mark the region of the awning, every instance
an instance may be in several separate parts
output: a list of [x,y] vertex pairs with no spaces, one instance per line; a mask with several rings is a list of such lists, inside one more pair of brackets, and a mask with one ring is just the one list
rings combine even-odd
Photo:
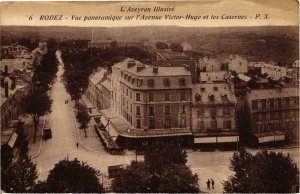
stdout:
[[194,143],[216,143],[217,141],[216,142],[217,138],[215,137],[196,137],[198,138],[194,138]]
[[217,142],[219,143],[223,143],[238,142],[239,140],[239,136],[225,136],[221,137],[217,137]]
[[285,140],[285,135],[273,135],[269,136],[259,137],[258,140],[259,143],[265,143],[270,142],[281,141]]

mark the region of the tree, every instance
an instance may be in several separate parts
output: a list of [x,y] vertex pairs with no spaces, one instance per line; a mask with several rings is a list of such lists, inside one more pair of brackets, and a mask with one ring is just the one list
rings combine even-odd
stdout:
[[197,174],[193,175],[191,171],[188,167],[184,165],[173,164],[171,165],[166,167],[166,168],[162,174],[160,180],[160,184],[158,189],[158,193],[198,193],[199,191],[198,178]]
[[1,182],[1,186],[4,191],[9,192],[16,192],[23,193],[32,191],[33,188],[35,184],[35,182],[38,177],[37,173],[36,164],[34,164],[28,156],[27,154],[26,154],[15,163],[13,163],[10,167],[6,169],[1,171],[2,180]]
[[145,162],[149,167],[150,170],[158,174],[161,174],[165,166],[167,166],[171,164],[174,164],[185,165],[187,161],[187,153],[182,149],[178,143],[173,143],[165,144],[161,143],[157,143],[153,145],[150,145],[146,151],[145,156]]
[[76,69],[78,70],[71,70],[65,71],[64,75],[63,76],[64,80],[64,84],[67,91],[70,95],[72,100],[78,101],[85,90],[87,89],[89,80],[88,81],[89,75],[88,71],[84,70]]
[[85,137],[86,135],[86,131],[87,125],[90,121],[90,117],[87,111],[87,107],[84,105],[80,103],[78,103],[76,104],[77,112],[76,117],[77,121],[81,124],[80,128],[83,129],[84,129],[85,133]]
[[45,182],[39,182],[34,190],[37,192],[43,192],[66,193],[101,193],[104,191],[102,186],[99,182],[100,175],[100,171],[95,169],[84,162],[80,162],[76,157],[74,160],[70,160],[66,159],[60,161],[55,165],[53,169],[49,171],[49,174]]
[[230,176],[228,180],[224,182],[224,188],[225,192],[236,193],[287,193],[291,191],[292,185],[296,183],[296,179],[297,169],[296,165],[293,161],[289,155],[285,155],[280,152],[276,153],[271,151],[267,151],[265,150],[260,152],[255,155],[252,155],[243,149],[241,149],[238,153],[234,153],[233,157],[231,159],[229,168],[235,172],[234,176]]
[[157,42],[156,44],[156,48],[159,49],[165,50],[163,49],[168,49],[168,45],[166,43],[162,42]]
[[120,171],[118,175],[114,179],[112,183],[112,187],[115,192],[131,192],[135,193],[136,192],[140,193],[143,192],[154,193],[161,192],[165,193],[170,192],[199,192],[198,177],[196,174],[193,175],[190,169],[186,165],[186,152],[181,149],[178,144],[171,143],[169,144],[159,144],[159,143],[150,146],[146,151],[144,161],[133,162],[124,170]]
[[183,51],[183,47],[179,44],[172,43],[171,42],[170,49],[175,52],[179,52],[182,53]]
[[130,165],[125,169],[119,172],[116,177],[112,183],[112,187],[114,191],[114,192],[121,193],[133,193],[150,192],[150,179],[151,175],[146,166],[144,162],[138,162],[132,161]]
[[22,106],[23,110],[31,116],[33,120],[34,126],[34,143],[36,139],[36,135],[38,128],[40,116],[42,116],[50,112],[51,111],[51,107],[52,101],[48,95],[45,89],[41,87],[36,87],[27,95],[23,98],[22,102]]

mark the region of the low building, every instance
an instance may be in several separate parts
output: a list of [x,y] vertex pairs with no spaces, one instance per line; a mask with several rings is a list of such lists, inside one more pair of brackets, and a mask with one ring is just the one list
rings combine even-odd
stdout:
[[264,64],[261,69],[261,74],[267,74],[270,78],[274,80],[278,80],[286,76],[287,74],[287,68],[285,67],[281,67],[276,65],[270,64]]
[[91,48],[103,48],[101,49],[110,48],[115,42],[117,47],[136,47],[143,48],[144,46],[143,42],[139,41],[123,41],[105,40],[93,40],[89,42],[88,43],[88,47]]
[[248,62],[244,57],[237,55],[231,55],[230,57],[229,55],[228,66],[228,70],[231,71],[235,71],[236,73],[240,73],[244,74],[244,73],[248,72]]
[[221,71],[221,64],[219,60],[216,58],[204,57],[200,59],[199,58],[198,64],[199,62],[199,70],[202,72],[216,72]]
[[249,119],[249,129],[243,132],[249,139],[252,143],[258,145],[268,143],[285,142],[298,141],[299,137],[299,92],[298,88],[276,88],[273,89],[249,90],[246,96],[246,107],[247,111],[243,113],[245,117]]
[[85,93],[86,96],[92,104],[92,105],[96,107],[100,110],[101,109],[103,109],[102,102],[102,93],[103,93],[102,89],[99,84],[105,80],[107,75],[106,69],[101,68],[97,69],[98,70],[92,74],[89,78],[89,83],[88,88]]
[[239,141],[239,135],[236,127],[235,110],[236,100],[233,89],[228,81],[221,83],[213,83],[193,84],[193,93],[192,118],[192,128],[194,139],[194,145],[205,145],[226,144],[236,145]]

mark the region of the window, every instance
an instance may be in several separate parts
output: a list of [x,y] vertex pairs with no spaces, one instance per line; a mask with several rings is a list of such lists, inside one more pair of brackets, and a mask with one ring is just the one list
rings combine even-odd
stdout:
[[169,87],[170,85],[170,80],[168,78],[164,78],[166,79],[163,79],[163,82],[164,86]]
[[204,108],[198,108],[197,111],[197,117],[203,117],[204,115]]
[[281,99],[279,97],[277,100],[277,107],[280,108],[281,108]]
[[295,99],[291,98],[289,100],[289,106],[292,107],[293,107],[295,103],[294,104],[294,100]]
[[231,129],[231,121],[224,121],[223,124],[223,128],[226,129]]
[[179,85],[181,86],[185,86],[186,85],[186,81],[185,78],[180,78],[179,81]]
[[170,106],[165,106],[165,115],[170,115]]
[[226,116],[230,116],[230,114],[229,107],[227,106],[225,107],[223,107],[223,115]]
[[132,98],[132,91],[130,89],[130,98]]
[[136,101],[140,101],[140,93],[136,93]]
[[141,115],[140,108],[140,106],[136,106],[136,115]]
[[211,108],[210,112],[211,116],[211,117],[215,118],[216,116],[216,108]]
[[263,99],[262,102],[262,109],[266,109],[266,99]]
[[171,128],[171,123],[170,119],[165,119],[165,128]]
[[198,121],[197,123],[197,127],[199,131],[203,131],[204,129],[204,121]]
[[149,79],[148,82],[148,86],[150,87],[154,87],[154,79]]
[[141,79],[137,79],[137,85],[138,87],[142,86],[143,80]]
[[142,120],[138,119],[136,121],[136,128],[141,129],[141,121]]
[[253,100],[252,103],[252,108],[253,110],[257,110],[258,106],[257,100]]
[[184,104],[182,107],[181,105],[181,114],[185,114],[186,112],[185,108],[186,109],[185,105]]
[[149,101],[154,101],[154,93],[149,93]]
[[170,93],[165,93],[165,101],[170,101]]
[[149,119],[149,129],[154,129],[155,127],[155,120],[153,119]]
[[186,127],[186,119],[185,118],[181,118],[180,123],[180,128]]
[[128,87],[126,90],[126,96],[128,96]]
[[155,107],[151,106],[149,108],[149,116],[154,116],[154,108]]
[[216,129],[217,127],[217,121],[211,121],[210,124],[212,129]]
[[272,110],[275,106],[274,105],[274,99],[270,99],[269,104],[270,102],[270,107]]
[[180,100],[183,101],[186,99],[185,96],[185,92],[181,92],[180,95]]

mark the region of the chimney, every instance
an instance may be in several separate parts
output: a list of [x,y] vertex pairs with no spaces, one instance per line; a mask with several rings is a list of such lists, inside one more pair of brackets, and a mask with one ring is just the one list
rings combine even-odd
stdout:
[[127,63],[127,68],[131,68],[131,67],[135,66],[135,60],[129,60]]
[[9,66],[5,65],[5,75],[9,74],[8,73],[8,67]]
[[144,64],[138,64],[137,67],[137,72],[139,72],[145,68]]
[[156,74],[158,73],[158,68],[159,67],[155,66],[153,68],[153,73]]
[[5,87],[5,96],[7,99],[8,95],[8,82],[6,82],[4,83]]

